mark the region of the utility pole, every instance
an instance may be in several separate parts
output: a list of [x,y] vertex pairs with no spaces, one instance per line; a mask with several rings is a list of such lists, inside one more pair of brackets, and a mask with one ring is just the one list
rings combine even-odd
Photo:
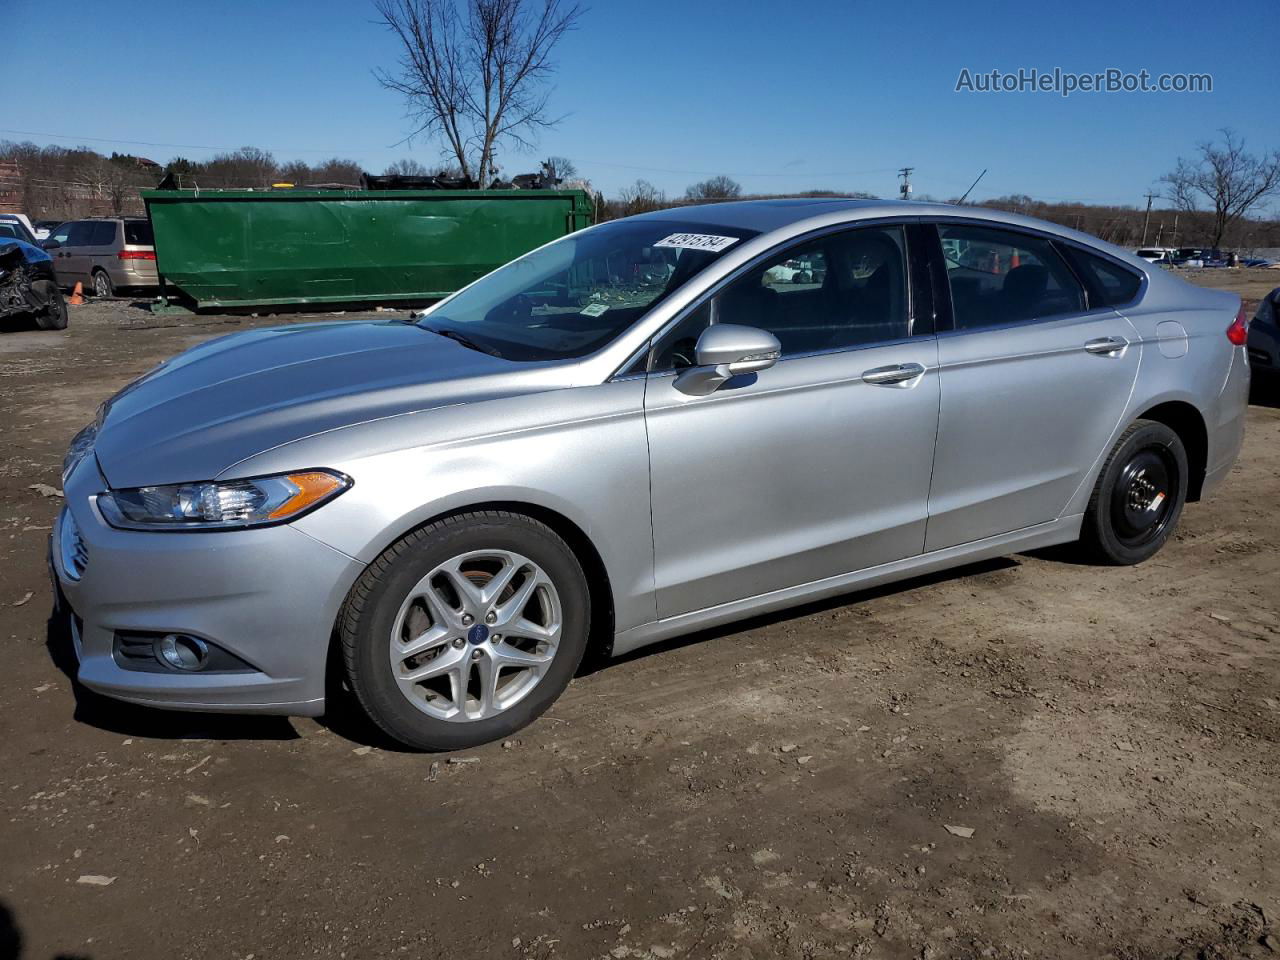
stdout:
[[906,201],[911,199],[912,187],[909,178],[912,173],[914,168],[910,167],[904,167],[899,170],[899,175],[902,179],[902,183],[900,186],[900,199]]
[[1140,246],[1146,246],[1147,234],[1153,198],[1159,195],[1149,192],[1145,196],[1147,202],[1142,235]]
[[1175,212],[1175,216],[1172,230],[1171,247],[1176,248],[1178,220],[1179,214]]

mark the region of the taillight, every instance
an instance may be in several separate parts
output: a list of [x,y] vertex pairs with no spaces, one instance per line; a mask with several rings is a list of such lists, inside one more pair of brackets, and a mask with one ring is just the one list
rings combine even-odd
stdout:
[[1226,336],[1233,345],[1242,346],[1247,343],[1248,335],[1248,319],[1243,304],[1242,304],[1233,322],[1227,329]]
[[156,261],[156,255],[154,251],[148,251],[120,250],[117,255],[119,260],[143,260]]

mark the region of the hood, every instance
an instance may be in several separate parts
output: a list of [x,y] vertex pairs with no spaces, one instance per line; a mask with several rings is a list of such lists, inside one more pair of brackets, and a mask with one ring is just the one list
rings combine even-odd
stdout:
[[211,480],[241,460],[277,446],[340,427],[460,402],[549,389],[546,365],[511,362],[478,352],[418,327],[398,322],[355,322],[298,325],[239,333],[202,344],[167,361],[120,392],[106,404],[95,442],[96,457],[109,484],[115,488]]

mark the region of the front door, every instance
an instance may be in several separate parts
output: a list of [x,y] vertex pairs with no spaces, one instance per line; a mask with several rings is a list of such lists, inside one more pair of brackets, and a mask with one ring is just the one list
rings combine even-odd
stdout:
[[[923,549],[938,407],[936,343],[928,323],[913,331],[902,226],[850,229],[790,248],[756,266],[686,316],[653,348],[645,400],[650,455],[656,591],[659,618],[665,618],[918,555]],[[685,394],[675,385],[675,370],[693,363],[696,337],[712,321],[765,328],[779,338],[784,353],[775,367],[729,381],[707,397]]]
[[954,330],[939,335],[940,422],[929,507],[927,551],[975,541],[1057,519],[1106,447],[1126,407],[1137,373],[1140,349],[1133,325],[1111,309],[1087,310],[1082,287],[1047,238],[970,224],[941,224],[939,230],[954,312]]

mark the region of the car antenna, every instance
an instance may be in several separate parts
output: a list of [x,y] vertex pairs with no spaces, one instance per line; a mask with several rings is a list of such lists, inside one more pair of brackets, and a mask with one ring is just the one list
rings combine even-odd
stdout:
[[957,202],[957,205],[963,205],[965,201],[976,185],[980,181],[987,171],[985,167],[975,180],[960,198]]

